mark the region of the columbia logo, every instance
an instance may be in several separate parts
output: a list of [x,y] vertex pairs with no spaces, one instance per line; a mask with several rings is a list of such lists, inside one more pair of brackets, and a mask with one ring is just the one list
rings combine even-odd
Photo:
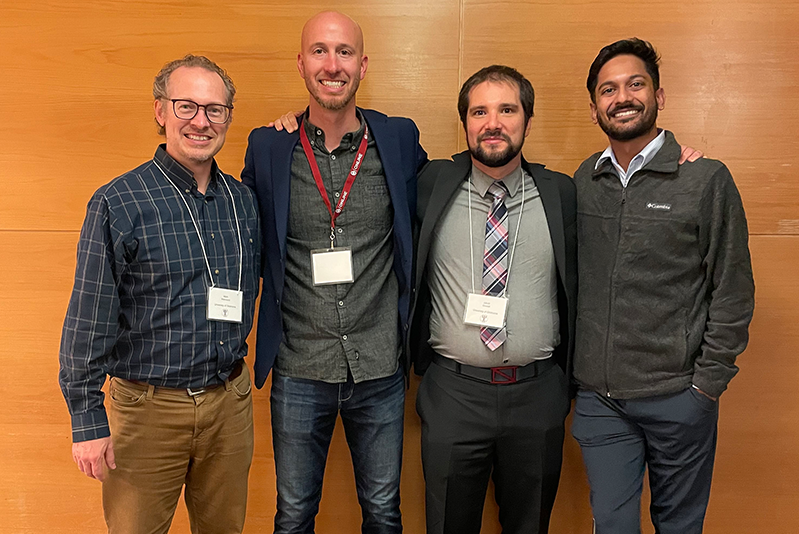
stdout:
[[671,209],[671,204],[664,203],[660,203],[650,202],[646,204],[646,208],[649,209],[668,211],[672,210]]

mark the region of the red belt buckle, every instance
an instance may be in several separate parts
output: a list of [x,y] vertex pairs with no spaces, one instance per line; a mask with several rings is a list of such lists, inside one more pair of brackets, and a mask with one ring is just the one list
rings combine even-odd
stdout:
[[504,367],[491,367],[491,384],[511,384],[517,382],[516,373],[518,366],[508,366]]

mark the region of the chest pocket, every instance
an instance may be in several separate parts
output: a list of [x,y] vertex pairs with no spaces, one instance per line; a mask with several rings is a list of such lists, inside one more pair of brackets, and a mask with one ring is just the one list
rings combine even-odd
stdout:
[[353,206],[348,205],[344,211],[351,210],[352,221],[374,229],[389,229],[393,223],[393,210],[385,175],[381,174],[369,174],[361,172],[358,177],[353,188],[353,196],[350,200]]

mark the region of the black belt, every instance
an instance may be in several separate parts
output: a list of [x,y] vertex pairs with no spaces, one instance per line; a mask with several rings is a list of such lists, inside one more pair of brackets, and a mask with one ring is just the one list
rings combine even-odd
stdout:
[[556,364],[552,357],[541,360],[537,360],[523,366],[505,366],[485,368],[463,364],[434,352],[432,361],[442,367],[458,374],[492,384],[512,384],[541,375]]

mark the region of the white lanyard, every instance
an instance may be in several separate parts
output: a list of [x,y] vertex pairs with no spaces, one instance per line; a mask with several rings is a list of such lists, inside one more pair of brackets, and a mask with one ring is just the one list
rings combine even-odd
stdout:
[[[186,207],[194,226],[200,242],[201,248],[211,283],[211,287],[216,287],[201,233],[196,219],[188,203],[183,195],[183,191],[172,181],[157,161],[154,158],[153,161],[165,177],[175,189]],[[228,191],[232,203],[234,218],[236,225],[239,255],[239,262],[238,285],[237,290],[241,292],[241,286],[243,259],[243,248],[239,223],[235,202],[232,192],[224,177],[219,170],[218,175]]]
[[[511,250],[507,272],[506,282],[502,291],[501,296],[507,296],[507,289],[512,265],[519,234],[520,224],[524,207],[525,195],[525,176],[523,171],[520,166],[522,189],[522,195],[519,214],[517,221],[515,236]],[[472,218],[472,212],[471,193],[472,181],[470,177],[469,184],[468,202],[469,220],[469,230],[470,258],[472,293],[476,293],[475,286],[474,259],[473,233]],[[489,206],[489,213],[491,208]]]

